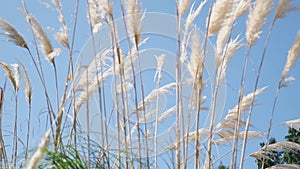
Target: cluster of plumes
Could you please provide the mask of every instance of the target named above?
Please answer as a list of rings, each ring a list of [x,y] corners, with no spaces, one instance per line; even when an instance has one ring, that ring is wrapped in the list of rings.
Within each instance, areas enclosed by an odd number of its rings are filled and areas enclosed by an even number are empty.
[[[220,65],[220,63],[225,54],[229,51],[228,47],[226,46],[230,45],[227,43],[230,36],[232,32],[232,29],[234,25],[234,22],[241,16],[249,10],[251,0],[242,0],[240,1],[234,1],[232,6],[232,10],[228,11],[230,12],[223,17],[225,17],[221,24],[219,29],[216,43],[216,47],[217,63],[216,65]],[[221,15],[220,12],[219,15]]]
[[[107,23],[109,20],[110,19],[106,17],[107,15],[111,17],[112,15],[113,6],[109,3],[109,0],[101,0],[103,1],[95,0],[88,0],[88,17],[89,21],[92,26],[93,30],[94,33],[99,31],[101,26],[102,25],[101,20],[105,20]]]
[[[238,118],[238,108],[241,114],[242,113],[246,111],[250,108],[252,101],[258,95],[263,92],[266,88],[267,87],[263,87],[263,88],[258,89],[254,92],[250,93],[242,98],[240,105],[236,105],[233,109],[229,110],[227,115],[225,116],[224,120],[217,124],[215,133],[219,135],[220,139],[214,141],[215,143],[216,144],[227,143],[233,140],[235,125],[236,121]],[[263,134],[262,132],[253,131],[249,131],[247,134],[249,139],[260,136],[264,135]],[[240,124],[239,128],[244,126],[247,125],[251,125],[240,119],[239,126]],[[243,139],[245,134],[244,132],[239,132],[238,139]]]
[[[280,142],[268,145],[263,147],[258,151],[251,154],[249,155],[257,159],[262,159],[262,158],[266,159],[270,159],[270,154],[274,154],[274,152],[278,152],[286,150],[293,151],[300,151],[300,144],[288,141],[283,141],[285,142]]]
[[[259,38],[261,33],[262,33],[262,27],[265,20],[271,11],[272,9],[273,0],[257,0],[255,3],[255,5],[251,7],[250,12],[248,16],[247,23],[246,22],[247,27],[246,34],[246,38],[249,46],[251,46],[255,44],[257,39]]]
[[[209,25],[209,35],[213,35],[218,33],[216,44],[216,67],[218,70],[218,74],[217,83],[221,84],[219,83],[224,79],[226,72],[228,63],[234,54],[242,45],[241,41],[238,36],[234,39],[229,39],[231,35],[234,24],[237,19],[248,11],[250,6],[250,0],[243,0],[239,1],[235,0],[234,1],[226,2],[229,9],[224,9],[227,11],[224,14],[219,12],[220,8],[224,8],[218,4],[222,2],[217,1],[214,5],[212,11],[211,20],[218,20],[218,22],[211,25]]]
[[[41,141],[39,145],[38,144],[38,148],[35,152],[30,158],[27,165],[26,164],[26,169],[33,169],[37,168],[45,153],[46,148],[47,148],[50,141],[50,136],[51,130],[48,130],[44,135],[44,136]]]
[[[20,84],[20,79],[19,66],[16,64],[12,64],[12,69],[10,66],[3,62],[0,62],[0,66],[6,71],[6,75],[10,80],[13,85],[15,91],[17,92],[19,90]]]
[[[229,111],[224,120],[218,123],[214,132],[214,134],[218,136],[217,138],[212,141],[212,143],[216,145],[220,145],[229,143],[233,140],[234,136],[234,132],[235,124],[237,117],[237,113],[238,105],[236,105],[233,109],[229,110]],[[250,93],[244,97],[243,98],[240,104],[240,111],[243,112],[248,111],[251,105],[251,100],[261,93],[267,88],[265,87],[259,89],[254,92]],[[206,141],[207,138],[209,134],[209,130],[206,128],[201,128],[197,130],[200,141],[201,143],[201,140]],[[253,131],[248,131],[247,134],[247,139],[252,139],[254,138],[263,136],[264,134],[263,132]],[[192,141],[196,140],[196,131],[192,131],[185,135],[185,140]],[[238,139],[244,139],[244,137],[246,133],[244,132],[239,132],[238,137]],[[244,126],[248,124],[244,121],[240,119],[240,126],[238,127],[246,127]],[[176,146],[176,144],[172,144],[167,148],[170,149],[174,149]]]
[[[0,19],[0,29],[4,31],[3,32],[2,34],[7,36],[8,37],[8,41],[10,41],[17,45],[17,46],[21,46],[20,47],[28,49],[28,45],[27,44],[23,38],[11,24],[5,20],[1,18]]]
[[[280,86],[282,87],[286,86],[286,84],[290,81],[294,79],[292,78],[287,78],[288,73],[290,70],[294,65],[297,59],[299,58],[300,54],[300,30],[299,30],[296,38],[293,44],[288,53],[287,60],[281,76],[280,82]]]
[[[187,42],[189,38],[191,31],[195,34],[195,30],[192,29],[196,29],[193,26],[193,25],[196,18],[200,13],[201,12],[203,7],[206,3],[206,0],[205,0],[201,2],[198,7],[194,10],[194,5],[196,4],[192,4],[191,8],[184,25],[183,36],[181,43],[181,58],[180,58],[182,63],[186,63],[185,62],[187,59]],[[200,45],[199,39],[194,42],[194,45],[196,45],[196,43],[199,43],[198,46]],[[181,3],[183,3],[179,1],[179,5]],[[196,35],[197,36],[198,36],[197,38],[199,38],[199,36],[200,35]],[[195,36],[195,35],[193,35],[191,36]],[[193,39],[195,39],[194,37]],[[193,41],[192,39],[191,41]],[[198,50],[200,50],[199,48]]]
[[[105,50],[96,55],[96,56],[89,66],[84,67],[80,67],[75,74],[75,81],[79,81],[71,88],[73,88],[71,91],[75,91],[75,93],[79,92],[77,96],[76,97],[74,106],[75,112],[78,112],[80,108],[84,103],[91,98],[96,90],[102,83],[107,77],[111,76],[113,71],[111,67],[100,67],[95,65],[101,65],[99,64],[105,65],[105,63],[109,58],[108,59],[109,53],[112,51],[108,50]],[[72,95],[72,92],[71,93],[68,95]]]
[[[6,76],[8,77],[12,84],[14,88],[15,92],[18,92],[20,88],[20,78],[21,80],[20,73],[20,66],[18,65],[21,65],[21,68],[23,73],[24,81],[23,79],[25,86],[25,91],[26,101],[27,99],[28,103],[31,103],[31,99],[32,91],[31,83],[26,70],[24,66],[20,61],[19,64],[11,64],[11,66],[3,62],[0,62],[0,66],[6,71]]]

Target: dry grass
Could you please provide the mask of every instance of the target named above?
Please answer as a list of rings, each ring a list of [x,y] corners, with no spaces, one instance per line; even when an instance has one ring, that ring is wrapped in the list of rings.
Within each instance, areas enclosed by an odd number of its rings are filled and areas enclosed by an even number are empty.
[[[275,93],[273,106],[265,105],[272,108],[269,126],[266,134],[252,125],[251,115],[257,104],[257,99],[267,87],[259,88],[259,81],[269,43],[276,21],[285,17],[288,12],[295,11],[298,7],[292,5],[293,0],[280,0],[273,9],[274,1],[270,0],[216,0],[204,1],[179,0],[173,3],[176,8],[176,27],[172,28],[176,33],[177,47],[171,52],[176,53],[176,65],[167,65],[170,58],[166,53],[155,56],[155,76],[144,77],[142,55],[148,43],[143,23],[148,10],[142,7],[142,1],[132,0],[109,1],[85,0],[86,11],[79,11],[79,1],[75,1],[74,12],[70,17],[67,13],[65,2],[58,0],[50,0],[51,4],[43,3],[57,14],[57,25],[49,25],[55,28],[53,33],[45,29],[48,25],[41,25],[38,20],[45,19],[31,13],[24,0],[21,3],[28,25],[26,29],[16,28],[4,19],[0,18],[0,30],[2,36],[27,52],[34,66],[35,71],[21,58],[16,59],[18,64],[9,64],[1,60],[0,65],[5,71],[14,91],[12,97],[15,113],[12,133],[3,135],[3,105],[10,105],[9,100],[3,98],[7,92],[6,81],[0,88],[0,168],[18,168],[22,166],[29,169],[47,166],[46,150],[74,162],[73,166],[85,164],[85,168],[146,168],[161,168],[162,163],[171,168],[214,168],[218,160],[231,158],[231,169],[243,168],[247,154],[246,145],[252,138],[270,137],[280,89],[287,86],[295,78],[288,76],[300,55],[300,30],[290,49]],[[240,84],[233,89],[240,92],[231,98],[238,98],[237,105],[228,111],[221,121],[216,121],[221,90],[229,71],[233,67],[241,68]],[[82,33],[86,35],[90,34],[92,43],[90,47],[94,57],[88,65],[84,65],[74,70],[73,57],[79,49],[75,49],[77,41],[76,36]],[[46,114],[42,122],[47,128],[38,146],[32,151],[32,131],[37,127],[32,122],[40,105],[36,105],[35,99],[43,100]],[[252,80],[248,75],[249,58],[252,57],[251,52],[263,34],[267,35],[261,54],[260,63],[255,78],[255,83],[245,84]],[[300,150],[300,144],[289,142],[278,142],[264,147],[250,156],[257,158],[268,158],[271,153],[284,150]],[[99,51],[96,34],[104,27],[108,29],[108,43],[113,47]],[[162,148],[159,140],[161,127],[168,126],[172,119],[175,127],[166,132],[173,133],[168,145]],[[210,55],[210,43],[214,46],[215,66],[212,74],[206,75],[206,60]],[[89,31],[83,33],[76,28],[81,22],[76,22],[80,12],[87,16]],[[171,81],[165,81],[165,66],[171,66],[177,76]],[[28,114],[24,120],[18,120],[18,115],[24,111],[21,96],[25,97],[24,102],[28,104]],[[116,17],[121,15],[126,39],[121,39]],[[300,130],[299,119],[283,122],[282,124]],[[91,126],[97,124],[101,135],[100,139],[94,139]],[[232,65],[231,60],[236,56],[245,59],[241,65]],[[206,28],[204,36],[196,29],[199,19]],[[20,137],[19,126],[27,122],[25,138]],[[296,165],[286,164],[270,167],[273,168],[300,168]],[[227,144],[228,153],[223,156],[217,152]],[[149,91],[145,86],[152,80],[155,87]],[[79,113],[83,113],[86,119],[86,127],[80,119]],[[27,42],[18,31],[26,35],[32,30],[32,37],[26,37]],[[162,107],[162,97],[168,98],[166,107]],[[59,55],[68,55],[67,60],[55,58]],[[237,32],[237,26],[244,26],[246,30]],[[109,126],[113,126],[117,133],[110,133]],[[40,60],[40,52],[44,55],[46,62]],[[112,84],[111,91],[107,88],[109,79]],[[201,18],[203,11],[207,11],[205,19]],[[271,23],[268,30],[264,29],[265,24]],[[160,156],[159,148],[167,152]],[[73,155],[68,156],[71,149],[76,151]],[[51,166],[59,165],[50,159]],[[240,20],[244,21],[243,15],[247,15],[246,24]],[[36,81],[34,72],[38,75],[40,81]],[[211,95],[205,96],[207,90],[211,90]],[[206,117],[208,122],[206,126],[202,125]],[[53,69],[47,71],[49,62]],[[18,90],[24,90],[24,94],[18,94]],[[24,142],[24,149],[20,148],[21,142]],[[246,54],[240,54],[239,50],[244,50]],[[92,98],[98,102],[95,107]],[[94,117],[94,110],[100,110]],[[8,146],[12,147],[12,151],[7,151]],[[42,90],[34,90],[37,85]],[[116,7],[120,7],[120,11],[116,11]],[[7,138],[13,142],[8,144]],[[237,143],[243,139],[242,145]],[[191,91],[185,90],[186,85]],[[107,97],[109,92],[113,97]],[[249,94],[245,95],[246,88]]]

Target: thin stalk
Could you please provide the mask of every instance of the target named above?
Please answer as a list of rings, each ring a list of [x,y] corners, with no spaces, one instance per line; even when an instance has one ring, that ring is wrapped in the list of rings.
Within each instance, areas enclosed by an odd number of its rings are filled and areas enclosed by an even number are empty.
[[[207,152],[206,158],[208,167],[208,169],[211,169],[211,153],[212,145],[213,129],[213,125],[215,113],[216,112],[212,112],[210,122],[209,132],[209,136]],[[205,60],[206,54],[206,49],[208,38],[208,30],[210,26],[210,21],[212,12],[213,0],[210,0],[210,4],[208,18],[207,23],[205,36],[203,48],[204,52],[204,59],[202,60]],[[199,164],[195,164],[195,166],[197,165]],[[198,151],[197,148],[196,151]],[[200,153],[198,152],[197,152],[198,154]],[[198,139],[197,137],[196,139]]]
[[[235,169],[236,168],[237,154],[237,150],[238,140],[239,130],[241,111],[241,103],[243,96],[245,84],[246,71],[247,69],[249,55],[250,53],[251,45],[248,45],[246,51],[243,64],[242,75],[239,92],[238,106],[237,113],[237,119],[235,123],[234,138],[232,149],[232,153],[231,168]]]
[[[113,72],[114,78],[113,76],[114,81],[115,101],[114,99],[115,103],[116,117],[117,129],[118,133],[117,134],[118,152],[118,156],[117,154],[116,160],[118,160],[118,168],[121,169],[122,165],[121,167],[121,144],[120,129],[121,131],[120,120],[119,103],[119,95],[117,91],[117,87],[116,66],[116,62],[115,45],[114,46],[115,41],[114,34],[112,30],[112,23],[107,23],[109,24],[111,29],[110,33],[111,39],[113,60]],[[126,159],[126,166],[128,166],[128,163]]]
[[[265,147],[266,145],[266,150],[267,150],[269,143],[269,139],[271,131],[273,121],[273,117],[275,112],[275,110],[279,96],[279,92],[281,88],[280,83],[282,82],[280,81],[279,81],[276,91],[276,92],[272,108],[272,111],[270,117],[269,125],[267,133],[266,143]],[[262,168],[264,168],[265,162],[265,158],[263,158],[262,161],[263,161],[262,164]]]
[[[110,16],[110,17],[112,21],[111,24],[112,46],[116,49],[112,51],[117,53],[113,55],[116,56],[117,56],[118,60],[120,79],[121,89],[122,107],[122,117],[123,125],[122,125],[125,138],[127,135],[127,127],[126,112],[124,106],[125,106],[124,89],[124,79],[125,79],[123,63],[121,61],[121,55],[120,46],[118,40],[116,27],[114,17],[111,13]],[[126,157],[126,169],[130,168],[129,167],[128,151],[128,145],[126,137],[124,140]],[[116,48],[114,47],[116,44]]]
[[[57,109],[58,115],[57,113],[58,119],[59,121],[60,113],[59,115],[60,108],[59,101],[58,86],[58,82],[57,69],[56,64],[54,59],[52,63],[54,72],[55,83],[56,99]],[[56,132],[56,137],[54,141],[55,150],[56,152],[58,148],[58,144],[61,143],[60,130],[57,134]],[[58,130],[61,127],[57,127],[61,124],[57,123],[56,125]],[[60,120],[61,122],[61,119]]]
[[[131,56],[132,55],[131,50],[130,37],[128,31],[128,26],[125,19],[125,13],[124,6],[122,0],[119,0],[121,8],[122,18],[125,29],[126,37],[128,38],[126,38],[128,46],[129,56]],[[133,162],[132,141],[132,137],[130,133],[129,138],[129,143],[131,148],[130,149],[132,165],[134,168]],[[135,83],[135,76],[133,62],[133,57],[130,57],[130,61],[133,77],[134,85]],[[137,95],[136,97],[137,90],[134,86],[135,100],[137,100]],[[127,101],[128,99],[128,95],[126,91],[125,96]],[[135,103],[136,109],[138,108],[138,104],[137,102]],[[129,118],[130,120],[130,116],[127,109],[128,120]],[[128,102],[126,102],[126,108],[128,108]],[[130,123],[128,123],[129,127],[129,129],[131,128],[130,125]],[[139,129],[138,132],[140,132]]]
[[[86,114],[87,130],[87,150],[88,154],[87,155],[88,161],[87,168],[89,169],[91,165],[90,152],[91,152],[90,145],[90,123],[89,108],[89,100],[87,100],[86,108],[87,110]],[[86,90],[88,94],[89,92],[87,91],[89,91],[88,74],[88,69],[85,70],[87,70],[86,73],[87,71],[86,75],[87,73],[86,77],[87,75],[86,83],[87,81]],[[89,96],[86,97],[89,98]]]
[[[49,111],[48,112],[49,114],[50,124],[52,124],[52,118],[55,118],[55,114],[54,114],[52,106],[47,90],[45,80],[41,63],[40,56],[37,44],[37,40],[35,36],[34,35],[34,31],[32,26],[31,24],[30,29],[34,39],[35,49],[37,53],[37,63],[35,60],[29,48],[27,48],[27,50],[33,63],[34,63],[34,66],[38,74],[40,81],[41,79],[42,86],[44,90],[45,95],[47,103],[47,107]],[[23,7],[26,13],[28,13],[27,8],[25,2],[26,1],[22,1]],[[53,126],[51,126],[51,130],[52,132],[53,130]],[[52,134],[52,135],[54,139],[54,136],[53,131]]]
[[[32,102],[28,103],[28,116],[27,129],[26,142],[25,157],[25,161],[27,160],[28,156],[29,139],[30,133],[31,118],[31,106],[32,108],[31,103]]]
[[[17,157],[18,145],[18,134],[17,129],[18,131],[17,127],[18,121],[18,91],[15,91],[15,111],[14,126],[14,131],[13,136],[14,134],[13,145],[12,158],[13,162],[13,166],[16,168]]]
[[[242,148],[242,151],[241,155],[240,164],[239,168],[241,169],[243,168],[245,152],[246,148],[247,141],[249,128],[250,124],[252,111],[253,111],[254,103],[255,92],[254,92],[251,98],[251,104],[249,109],[248,114],[245,131]],[[273,29],[275,24],[275,19],[274,19],[271,26],[266,39],[263,52],[262,55],[258,70],[256,77],[256,79],[254,89],[253,91],[256,91],[258,87],[258,83],[260,78],[261,72],[263,65],[266,53],[269,43],[269,42],[271,35]]]
[[[176,67],[176,168],[178,168],[179,169],[181,164],[180,144],[181,126],[180,120],[182,112],[181,109],[182,100],[181,99],[182,94],[181,93],[181,62],[180,58],[181,54],[181,44],[180,40],[181,22],[181,17],[179,13],[178,4],[178,0],[176,4],[177,5],[176,9],[176,13],[177,33],[177,48]],[[183,143],[184,145],[184,141],[183,139]],[[182,153],[185,154],[185,152]]]
[[[197,97],[198,95],[196,102],[197,100],[196,119],[196,128],[195,145],[195,169],[198,169],[200,164],[200,152],[198,146],[199,148],[199,141],[198,139],[199,135],[198,130],[200,126],[199,122],[200,120],[201,103],[202,86],[202,76],[203,70],[198,71],[198,70],[197,71],[195,79],[196,77],[197,79],[197,75],[199,71],[200,75],[200,78],[201,84],[197,90],[198,90],[197,93]],[[200,67],[199,65],[198,68],[196,69],[199,69]],[[203,64],[202,60],[201,63],[202,64]],[[201,66],[202,68],[204,67],[202,66]],[[188,143],[188,140],[187,141]]]
[[[105,85],[102,79],[101,81],[101,85],[99,79],[97,78],[97,88],[99,100],[99,107],[100,113],[103,112],[105,117],[105,121],[103,118],[102,114],[100,114],[100,116],[101,132],[104,133],[104,128],[105,130],[105,137],[102,137],[102,147],[105,147],[105,142],[107,147],[109,145],[108,140],[108,126],[106,122],[106,112],[105,97],[105,93],[103,88],[100,87]],[[96,56],[96,48],[92,25],[90,23],[90,31],[92,38],[93,52],[93,56]],[[99,73],[99,66],[97,61],[95,61],[96,73],[97,77]],[[103,66],[101,60],[100,62],[101,78],[103,79]],[[88,14],[89,18],[91,18],[91,14],[89,10],[88,9]],[[109,159],[107,163],[108,167],[109,168],[110,168],[110,164]],[[104,160],[102,160],[103,166],[105,165],[104,162]],[[109,158],[109,152],[108,154],[108,160]],[[102,58],[99,59],[102,60]],[[88,1],[87,2],[89,5]],[[100,57],[102,56],[101,54]]]
[[[7,79],[5,78],[4,86],[2,89],[0,86],[0,93],[1,91],[0,100],[0,146],[2,147],[2,151],[0,155],[1,161],[1,168],[2,166],[2,161],[4,161],[4,167],[7,168],[8,168],[8,159],[6,151],[5,144],[3,139],[2,126],[2,119],[3,107],[5,92]],[[4,159],[1,158],[3,157]]]
[[[144,94],[144,90],[142,76],[140,60],[139,51],[138,53],[139,49],[137,43],[136,45],[137,54],[138,64],[138,70],[140,73],[139,72],[140,87],[142,100],[143,108],[143,118],[145,122],[144,125],[144,131],[146,134],[147,137],[147,126],[146,117],[145,106],[145,102],[144,98],[145,98]],[[149,149],[148,146],[148,140],[147,138],[145,139],[146,145],[146,162],[147,168],[150,168],[149,154],[148,149]],[[142,167],[141,156],[139,156],[140,160],[139,158],[139,168],[141,169]],[[141,154],[141,146],[139,146],[139,151],[140,151],[139,153]],[[136,123],[139,123],[139,119],[138,122]]]
[[[158,124],[158,119],[159,103],[159,93],[158,91],[160,90],[157,90],[156,108],[155,119],[156,119],[155,121],[155,125],[154,140],[155,138],[154,143],[154,155],[155,153],[154,160],[154,168],[156,169],[158,168],[157,157],[157,146],[158,140],[157,140]],[[160,79],[157,80],[156,88],[158,89],[160,86]]]

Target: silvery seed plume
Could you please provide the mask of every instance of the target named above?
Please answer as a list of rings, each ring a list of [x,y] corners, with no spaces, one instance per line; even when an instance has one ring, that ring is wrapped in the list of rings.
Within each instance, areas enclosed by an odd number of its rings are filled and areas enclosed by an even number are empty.
[[[142,13],[140,2],[137,0],[127,0],[126,3],[126,8],[128,16],[128,25],[127,23],[129,33],[130,35],[128,36],[132,37],[132,40],[137,47],[141,42],[141,40],[142,28],[141,23],[143,19],[144,15],[143,11]]]
[[[300,169],[300,165],[294,164],[279,164],[272,166],[265,169]]]
[[[292,120],[281,123],[283,124],[290,127],[295,129],[299,131],[300,131],[300,119],[294,119],[296,120]]]
[[[168,84],[167,84],[159,88],[152,90],[144,99],[144,104],[143,103],[139,103],[138,108],[137,106],[137,110],[143,110],[143,105],[145,104],[146,105],[150,103],[155,102],[158,96],[159,97],[161,95],[165,95],[170,93],[170,91],[174,90],[174,89],[176,85],[177,84],[173,82]]]
[[[192,0],[180,0],[176,1],[178,2],[178,12],[180,16],[183,16],[185,12],[186,12],[190,5],[191,1]]]
[[[47,60],[52,63],[54,62],[54,58],[58,55],[60,54],[61,50],[59,49],[53,49],[53,48],[50,41],[44,31],[40,25],[34,17],[28,13],[27,12],[26,17],[28,21],[31,25],[34,31],[34,35],[36,36],[39,41],[40,44],[39,45],[40,49],[43,53],[46,59]]]
[[[257,39],[259,38],[261,33],[262,33],[262,28],[263,24],[268,16],[272,9],[273,0],[258,0],[255,2],[255,6],[250,9],[250,10],[246,24],[247,28],[246,29],[246,38],[249,46],[251,46],[255,44]]]
[[[4,62],[0,62],[0,66],[6,71],[6,75],[10,80],[13,85],[15,91],[18,91],[19,87],[19,79],[15,79],[16,75],[15,77],[15,72],[5,63]]]
[[[254,93],[254,97],[255,97],[264,91],[267,87],[262,87],[264,88],[257,89],[255,92],[250,93],[242,98],[241,102],[240,103],[240,108],[239,105],[236,105],[233,109],[229,110],[228,114],[225,116],[225,120],[235,120],[237,119],[238,107],[241,113],[242,112],[243,112],[249,109],[250,108],[252,99],[254,99],[253,97],[253,93]]]
[[[281,0],[278,2],[277,9],[275,16],[276,19],[283,18],[285,17],[286,13],[294,9],[290,6],[290,2],[291,4],[292,0]]]
[[[211,36],[217,33],[221,28],[224,21],[228,17],[233,5],[232,0],[217,0],[214,4],[212,8],[211,16],[209,21],[207,21],[207,26],[209,23],[208,31],[208,35]]]
[[[58,19],[61,24],[62,24],[59,29],[59,33],[58,31],[54,36],[55,40],[61,44],[62,45],[68,48],[69,47],[68,36],[68,30],[67,25],[64,18],[62,6],[60,0],[51,0],[51,1],[55,6],[59,14]]]
[[[50,140],[50,136],[51,130],[48,130],[44,135],[39,145],[38,144],[38,148],[30,159],[29,158],[28,164],[27,164],[25,169],[35,169],[37,168],[45,153],[45,149],[46,149],[48,145]]]
[[[293,44],[288,53],[287,60],[284,68],[282,73],[280,81],[282,82],[285,78],[286,80],[287,75],[290,70],[294,65],[297,59],[299,58],[300,54],[300,29],[297,34],[297,36]]]
[[[268,159],[270,158],[269,155],[274,153],[275,152],[286,150],[295,151],[299,151],[300,149],[300,144],[288,141],[283,141],[285,142],[279,142],[262,147],[260,150],[249,155],[257,159],[264,158]]]
[[[30,79],[26,70],[25,66],[20,62],[18,63],[22,66],[21,67],[23,74],[24,80],[23,80],[25,85],[25,89],[24,91],[26,98],[27,101],[30,105],[31,103],[32,89]]]
[[[262,147],[260,151],[273,151],[288,150],[300,150],[300,144],[293,142],[287,141],[283,141],[285,142],[279,142],[272,144],[270,144],[266,146]]]
[[[0,29],[1,29],[5,32],[3,33],[2,34],[8,37],[8,41],[10,41],[16,44],[16,45],[21,47],[24,48],[28,49],[27,43],[25,41],[22,36],[18,33],[14,27],[5,20],[1,18],[0,19]]]

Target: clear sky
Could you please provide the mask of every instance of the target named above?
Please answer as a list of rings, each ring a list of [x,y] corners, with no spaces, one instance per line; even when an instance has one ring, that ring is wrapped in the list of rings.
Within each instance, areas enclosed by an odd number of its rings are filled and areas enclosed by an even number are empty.
[[[267,132],[273,102],[278,81],[285,63],[288,51],[291,46],[300,27],[300,12],[296,11],[288,14],[284,19],[278,20],[272,33],[269,46],[266,54],[266,58],[258,87],[269,86],[267,90],[258,97],[257,104],[253,110],[252,123],[252,130]],[[34,69],[33,64],[26,52],[22,49],[4,41],[6,40],[1,37],[0,46],[0,61],[12,64],[20,60],[27,68],[33,84],[33,120],[34,128],[31,135],[33,146],[39,141],[41,135],[47,127],[44,123],[46,116],[44,111],[46,108],[46,103],[40,86],[40,82]],[[273,125],[271,135],[277,139],[277,141],[282,141],[287,132],[288,128],[279,124],[285,121],[300,118],[300,111],[298,107],[300,99],[300,66],[299,60],[289,74],[296,79],[287,87],[281,90],[273,121]],[[243,59],[246,47],[241,47],[230,62],[228,68],[228,72],[226,78],[226,102],[223,114],[225,115],[229,109],[233,108],[238,103],[238,92],[242,68]],[[2,1],[0,8],[0,17],[8,21],[21,33],[32,48],[34,47],[33,40],[29,26],[22,11],[22,5],[19,0]],[[52,8],[48,9],[36,0],[29,0],[26,2],[30,12],[35,16],[46,31],[55,47],[60,47],[51,36],[59,29],[59,24],[56,10]],[[274,12],[272,12],[265,23],[262,35],[250,52],[249,66],[247,72],[245,94],[252,91],[254,86],[255,76],[262,53],[264,43]],[[79,9],[78,24],[74,49],[74,54],[75,60],[79,58],[79,54],[90,36],[89,26],[87,21],[86,2],[80,0]],[[175,16],[175,0],[152,0],[150,1],[142,0],[142,9],[148,12],[157,12],[170,14]],[[3,129],[8,136],[12,132],[14,105],[14,97],[6,97],[6,104],[4,108],[3,123]],[[250,153],[258,150],[260,142],[265,141],[265,137],[255,139],[250,141],[246,153],[245,169],[250,169],[255,168],[256,164],[254,159],[248,156]],[[67,65],[67,52],[63,51],[61,55],[56,58],[56,62],[59,70],[59,91],[62,92]],[[55,99],[54,77],[52,67],[42,56],[41,60],[44,65],[45,74],[51,98]],[[74,1],[62,1],[62,4],[67,23],[73,25],[74,23]],[[240,35],[242,42],[246,42],[245,35],[245,22],[246,16],[242,16],[237,22],[233,33],[233,37]],[[19,131],[24,131],[26,123],[21,120],[27,116],[27,108],[23,93],[20,93],[19,109],[24,116],[20,115],[20,120]],[[176,41],[162,41],[149,46],[149,48],[158,48],[174,54],[177,51],[172,46]],[[195,22],[201,31],[205,32],[205,23],[209,5],[207,3]],[[118,1],[113,1],[116,18],[120,17],[120,9]],[[219,154],[231,149],[231,144],[219,148]],[[220,160],[226,165],[230,164],[231,154]],[[0,86],[3,86],[5,79],[4,72],[1,68]],[[13,87],[9,84],[7,87],[8,95],[13,95]],[[215,44],[216,37],[210,37],[212,44]],[[206,93],[209,101],[210,97],[208,88]],[[296,1],[293,4],[300,6],[300,1]],[[195,6],[201,2],[196,1]],[[146,34],[143,38],[147,38]],[[159,23],[163,25],[166,23]]]

